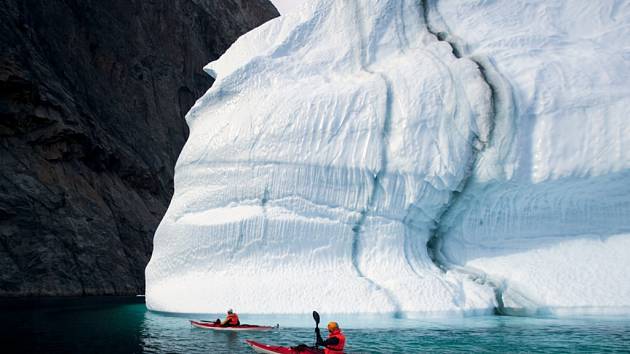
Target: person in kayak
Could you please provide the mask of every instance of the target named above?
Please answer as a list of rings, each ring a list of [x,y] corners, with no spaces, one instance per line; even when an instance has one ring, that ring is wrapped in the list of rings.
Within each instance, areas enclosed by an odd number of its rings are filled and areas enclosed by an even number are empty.
[[[240,321],[237,314],[232,311],[234,310],[230,309],[227,312],[227,316],[225,320],[221,322],[218,318],[214,323],[219,324],[223,327],[233,327],[238,326],[240,325]]]
[[[327,326],[329,333],[329,337],[325,340],[322,338],[318,327],[316,327],[315,331],[317,335],[317,345],[324,346],[324,354],[342,354],[344,349],[346,339],[344,334],[341,331],[337,323],[338,322],[329,322]]]

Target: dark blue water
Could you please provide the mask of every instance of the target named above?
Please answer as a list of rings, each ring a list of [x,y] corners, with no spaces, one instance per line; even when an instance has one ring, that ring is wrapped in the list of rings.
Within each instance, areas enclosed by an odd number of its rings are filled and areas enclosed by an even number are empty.
[[[242,342],[247,338],[275,344],[288,345],[312,342],[314,337],[311,316],[242,316],[242,321],[269,324],[280,323],[281,328],[272,332],[250,333],[234,333],[216,332],[190,327],[186,316],[172,316],[147,311],[141,298],[84,298],[78,299],[0,300],[0,353],[254,353]],[[630,317],[540,318],[486,316],[454,319],[429,319],[419,320],[370,317],[351,317],[329,318],[323,316],[322,321],[339,320],[348,338],[348,353],[413,353],[516,352],[527,353],[630,352]],[[217,317],[208,314],[207,318]]]

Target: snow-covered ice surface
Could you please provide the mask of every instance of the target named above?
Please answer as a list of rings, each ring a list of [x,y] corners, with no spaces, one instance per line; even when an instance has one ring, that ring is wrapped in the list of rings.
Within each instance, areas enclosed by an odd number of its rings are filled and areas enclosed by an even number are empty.
[[[630,8],[623,2],[568,1],[565,5],[547,1],[351,1],[315,0],[242,36],[221,58],[205,68],[217,81],[186,116],[191,133],[176,165],[174,198],[155,235],[153,255],[146,272],[146,298],[149,309],[176,312],[220,312],[231,306],[244,313],[303,313],[315,309],[330,313],[387,313],[415,315],[486,313],[497,307],[538,311],[622,309],[630,305],[630,228],[630,123]]]

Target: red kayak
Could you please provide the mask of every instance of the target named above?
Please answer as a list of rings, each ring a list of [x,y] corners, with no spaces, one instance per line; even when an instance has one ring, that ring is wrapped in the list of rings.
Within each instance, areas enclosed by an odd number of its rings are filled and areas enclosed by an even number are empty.
[[[294,354],[298,353],[307,354],[322,354],[324,351],[321,349],[309,347],[289,347],[277,346],[269,345],[250,340],[245,341],[256,353],[273,354]]]
[[[221,331],[267,331],[275,329],[279,327],[278,325],[274,326],[264,326],[244,324],[235,326],[224,327],[214,322],[210,322],[190,320],[191,325],[198,328],[208,329],[212,330]]]

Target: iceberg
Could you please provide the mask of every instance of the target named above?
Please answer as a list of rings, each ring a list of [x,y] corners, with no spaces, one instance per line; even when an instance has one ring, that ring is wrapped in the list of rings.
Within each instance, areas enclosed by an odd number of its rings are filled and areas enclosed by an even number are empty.
[[[487,2],[479,1],[350,1],[316,0],[275,19],[240,37],[222,57],[204,67],[217,80],[186,116],[191,133],[175,167],[175,195],[155,235],[153,255],[146,271],[146,299],[149,309],[173,312],[221,312],[231,306],[244,313],[305,313],[315,309],[328,313],[385,313],[397,316],[461,315],[493,312],[564,311],[621,311],[630,305],[630,276],[623,271],[630,265],[630,122],[630,89],[627,84],[630,73],[630,8],[621,1],[602,2],[572,1],[563,5],[542,1]]]

